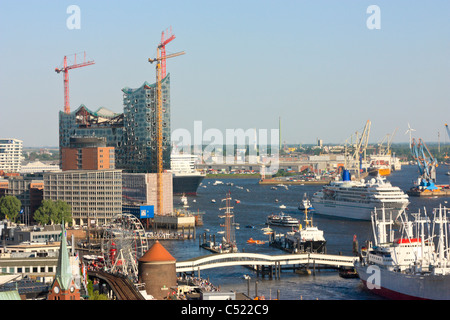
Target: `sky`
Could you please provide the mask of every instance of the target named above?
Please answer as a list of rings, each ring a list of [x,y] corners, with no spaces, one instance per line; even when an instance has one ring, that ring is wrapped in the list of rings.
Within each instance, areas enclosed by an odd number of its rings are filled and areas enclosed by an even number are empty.
[[[429,142],[450,143],[444,124],[450,121],[450,2],[443,0],[426,1],[336,0],[321,1],[281,0],[235,0],[93,1],[72,0],[26,1],[0,0],[0,138],[15,138],[23,140],[24,147],[58,146],[58,115],[64,104],[63,75],[55,72],[55,68],[62,66],[64,56],[85,52],[94,65],[69,71],[71,111],[83,104],[94,111],[102,106],[118,113],[123,112],[122,87],[139,88],[144,82],[155,83],[155,65],[148,62],[148,58],[154,58],[163,30],[171,27],[176,37],[166,48],[168,54],[185,51],[184,55],[167,60],[167,70],[171,77],[171,131],[182,128],[193,132],[194,121],[201,121],[203,129],[278,129],[280,118],[282,141],[291,144],[309,144],[321,139],[325,143],[343,143],[356,132],[362,132],[367,120],[371,121],[370,142],[375,143],[395,132],[393,143],[409,142],[408,123],[414,130],[413,137]],[[79,16],[67,9],[72,5],[79,7]],[[376,5],[379,11],[367,10],[371,5]]]

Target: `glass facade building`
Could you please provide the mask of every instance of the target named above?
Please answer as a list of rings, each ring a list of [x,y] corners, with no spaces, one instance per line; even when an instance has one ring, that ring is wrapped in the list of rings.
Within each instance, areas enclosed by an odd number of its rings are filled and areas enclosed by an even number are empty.
[[[125,172],[136,173],[156,173],[157,165],[157,112],[156,83],[151,84],[145,82],[141,87],[134,89],[126,87],[122,89],[123,95],[123,113],[115,113],[103,107],[94,112],[82,105],[76,110],[68,114],[61,111],[59,115],[60,150],[65,147],[70,147],[70,138],[92,136],[106,138],[106,147],[115,147],[115,164],[117,169],[121,169]],[[171,138],[170,117],[170,73],[162,81],[161,85],[162,89],[163,165],[164,170],[170,169]]]

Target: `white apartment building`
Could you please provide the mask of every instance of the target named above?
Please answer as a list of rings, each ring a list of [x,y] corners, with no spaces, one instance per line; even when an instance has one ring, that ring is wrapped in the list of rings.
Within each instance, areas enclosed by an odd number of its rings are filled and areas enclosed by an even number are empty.
[[[5,172],[20,172],[21,166],[23,159],[22,151],[23,145],[23,141],[17,139],[9,138],[0,139],[0,170],[3,170]]]

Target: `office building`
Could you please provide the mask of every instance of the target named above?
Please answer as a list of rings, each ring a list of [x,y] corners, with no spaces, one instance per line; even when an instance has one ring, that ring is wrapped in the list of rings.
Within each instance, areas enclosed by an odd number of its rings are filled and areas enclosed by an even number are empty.
[[[12,176],[5,178],[0,178],[0,197],[7,195],[14,196],[20,200],[22,207],[21,212],[17,220],[27,225],[34,223],[33,214],[39,207],[43,199],[43,190],[44,184],[43,180],[38,177],[26,176]]]
[[[108,222],[116,215],[122,213],[122,170],[69,170],[64,172],[48,173],[44,173],[44,200],[50,199],[54,201],[59,200],[64,201],[70,205],[72,210],[72,223],[75,225],[85,226],[94,225],[100,226]]]
[[[16,139],[9,138],[5,139],[0,139],[0,171],[8,173],[12,173],[10,172],[16,173],[20,172],[21,166],[23,159],[22,151],[23,145],[23,141]]]
[[[138,208],[143,205],[146,206],[153,206],[155,214],[157,214],[157,204],[158,200],[157,193],[157,173],[122,173],[123,185],[122,198],[124,209],[129,210],[133,208]],[[173,213],[173,200],[172,177],[172,173],[163,173],[162,181],[164,186],[162,195],[163,209],[161,213],[163,215],[169,215]],[[133,213],[131,210],[129,213]]]

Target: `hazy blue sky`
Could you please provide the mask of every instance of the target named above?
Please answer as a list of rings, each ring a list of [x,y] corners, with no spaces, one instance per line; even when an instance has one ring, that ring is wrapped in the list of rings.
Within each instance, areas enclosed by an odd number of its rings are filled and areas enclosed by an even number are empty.
[[[155,57],[162,30],[172,26],[176,39],[167,46],[168,53],[186,51],[186,55],[167,60],[167,68],[171,76],[172,130],[182,127],[192,131],[194,121],[202,120],[204,129],[250,128],[277,129],[279,116],[282,124],[282,140],[288,143],[315,143],[318,137],[326,143],[342,143],[356,131],[362,131],[367,119],[372,121],[370,141],[375,143],[398,128],[394,142],[408,142],[409,138],[405,133],[408,121],[415,130],[414,137],[436,142],[440,131],[440,141],[450,143],[444,125],[450,118],[450,2],[445,0],[425,1],[346,1],[254,0],[200,1],[196,0],[132,1],[24,1],[0,0],[0,137],[11,137],[23,140],[25,146],[58,146],[58,112],[63,109],[63,75],[55,73],[54,69],[62,64],[64,55],[85,51],[95,65],[70,71],[70,96],[72,111],[82,104],[93,110],[103,107],[122,113],[122,87],[138,88],[146,81],[155,82],[155,66],[147,62],[148,57]],[[70,4],[80,7],[80,29],[69,30],[65,21],[72,15],[65,12]],[[371,4],[380,7],[380,29],[369,29],[365,23],[373,15],[365,11]]]

